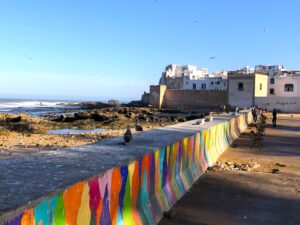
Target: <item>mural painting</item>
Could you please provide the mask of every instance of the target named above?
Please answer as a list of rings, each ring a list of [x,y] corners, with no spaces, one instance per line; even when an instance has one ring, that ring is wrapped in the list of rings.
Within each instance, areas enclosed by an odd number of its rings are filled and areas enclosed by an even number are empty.
[[[59,225],[63,224],[78,225],[123,225],[156,224],[163,217],[163,212],[168,210],[173,206],[204,172],[208,167],[213,165],[219,157],[239,135],[241,131],[245,129],[252,119],[249,113],[219,124],[169,145],[156,150],[129,164],[121,167],[110,169],[103,174],[75,184],[69,187],[62,192],[56,195],[43,200],[33,208],[28,209],[23,212],[12,220],[6,222],[5,225]]]

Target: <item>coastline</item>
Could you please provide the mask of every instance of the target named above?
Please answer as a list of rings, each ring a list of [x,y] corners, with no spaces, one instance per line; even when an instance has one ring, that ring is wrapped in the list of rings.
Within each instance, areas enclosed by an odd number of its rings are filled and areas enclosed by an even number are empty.
[[[0,159],[4,159],[39,152],[55,151],[76,146],[94,143],[103,140],[118,136],[122,136],[125,132],[127,126],[130,126],[132,133],[136,132],[134,128],[137,119],[145,130],[150,130],[159,127],[170,125],[189,120],[200,118],[201,113],[171,112],[167,113],[157,109],[141,107],[104,107],[99,109],[85,110],[74,110],[70,113],[62,113],[40,117],[34,117],[25,113],[19,114],[12,114],[0,113]],[[51,131],[61,129],[88,130],[99,129],[94,132],[88,132],[72,134],[73,133],[57,134],[49,134],[50,129]]]

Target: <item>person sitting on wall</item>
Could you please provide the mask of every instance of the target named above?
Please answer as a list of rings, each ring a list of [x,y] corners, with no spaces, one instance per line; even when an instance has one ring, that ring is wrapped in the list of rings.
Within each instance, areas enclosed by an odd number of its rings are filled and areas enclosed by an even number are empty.
[[[257,118],[256,110],[254,106],[251,110],[254,122],[256,122]]]
[[[273,115],[272,122],[273,126],[276,127],[277,115],[277,111],[275,107],[272,114],[272,117]]]
[[[219,110],[220,108],[220,113],[224,112],[223,111],[223,105],[220,105]]]

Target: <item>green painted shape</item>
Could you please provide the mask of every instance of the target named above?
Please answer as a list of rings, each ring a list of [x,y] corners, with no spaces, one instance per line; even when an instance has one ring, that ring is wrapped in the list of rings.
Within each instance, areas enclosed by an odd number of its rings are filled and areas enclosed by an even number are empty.
[[[63,196],[61,192],[58,197],[56,206],[54,212],[54,216],[52,225],[64,225],[66,224],[65,217],[65,210],[63,200]]]
[[[132,218],[132,204],[131,191],[130,176],[128,172],[128,174],[126,184],[125,191],[123,213],[123,220],[124,224],[129,225],[133,225],[135,224]]]

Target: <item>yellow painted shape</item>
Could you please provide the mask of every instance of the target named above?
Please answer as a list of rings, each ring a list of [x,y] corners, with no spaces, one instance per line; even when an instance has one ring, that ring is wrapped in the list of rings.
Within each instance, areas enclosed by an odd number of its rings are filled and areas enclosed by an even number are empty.
[[[83,189],[81,197],[81,204],[78,213],[77,220],[77,224],[80,225],[89,225],[90,223],[91,215],[89,201],[89,187],[87,183],[85,183]]]

